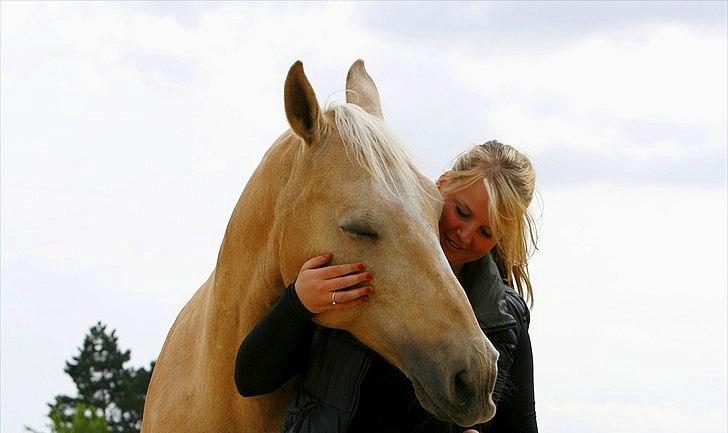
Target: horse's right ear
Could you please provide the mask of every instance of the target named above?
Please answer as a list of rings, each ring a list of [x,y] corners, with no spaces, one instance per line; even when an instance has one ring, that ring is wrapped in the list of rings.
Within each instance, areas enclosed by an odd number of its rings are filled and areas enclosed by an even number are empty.
[[[288,73],[285,83],[284,90],[285,110],[288,121],[293,131],[305,141],[309,145],[313,143],[318,139],[320,130],[323,120],[316,96],[311,85],[306,76],[301,61],[298,61],[293,64]]]

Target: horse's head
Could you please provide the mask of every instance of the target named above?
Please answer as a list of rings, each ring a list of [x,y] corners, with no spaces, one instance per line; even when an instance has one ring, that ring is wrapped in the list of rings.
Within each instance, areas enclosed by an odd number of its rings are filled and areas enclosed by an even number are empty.
[[[291,66],[285,85],[285,108],[292,133],[289,138],[300,146],[289,179],[277,205],[279,259],[284,280],[293,282],[304,260],[330,250],[336,263],[364,262],[373,273],[375,290],[368,303],[353,309],[334,309],[316,316],[315,321],[325,326],[347,330],[406,374],[414,385],[417,396],[424,408],[441,418],[465,426],[487,421],[494,415],[495,407],[491,398],[496,375],[497,352],[483,334],[462,288],[451,270],[438,242],[438,220],[441,209],[440,195],[434,185],[417,171],[383,121],[377,89],[359,59],[351,68],[347,77],[347,103],[322,111],[300,61]]]

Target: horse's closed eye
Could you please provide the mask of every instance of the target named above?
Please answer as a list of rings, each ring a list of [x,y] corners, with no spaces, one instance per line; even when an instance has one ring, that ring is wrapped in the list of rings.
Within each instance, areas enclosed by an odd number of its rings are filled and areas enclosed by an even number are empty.
[[[379,235],[375,231],[370,228],[361,225],[355,224],[348,224],[340,227],[346,236],[356,240],[365,239],[374,240],[378,239]]]

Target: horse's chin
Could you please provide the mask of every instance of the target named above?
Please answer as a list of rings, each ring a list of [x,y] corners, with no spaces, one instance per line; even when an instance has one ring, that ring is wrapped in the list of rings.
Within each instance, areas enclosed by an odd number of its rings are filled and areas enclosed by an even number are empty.
[[[437,398],[433,398],[421,383],[416,378],[410,378],[414,388],[416,396],[423,408],[442,421],[447,422],[451,422],[465,428],[490,421],[494,417],[496,409],[495,405],[491,397],[488,397],[487,407],[482,417],[478,417],[464,412],[442,397]]]

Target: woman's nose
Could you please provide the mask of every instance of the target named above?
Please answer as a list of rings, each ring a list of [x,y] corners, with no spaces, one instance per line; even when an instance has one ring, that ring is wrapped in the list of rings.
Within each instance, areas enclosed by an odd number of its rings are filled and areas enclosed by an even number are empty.
[[[471,240],[473,232],[473,228],[468,224],[464,224],[459,227],[458,231],[458,235],[463,246],[468,246]]]

